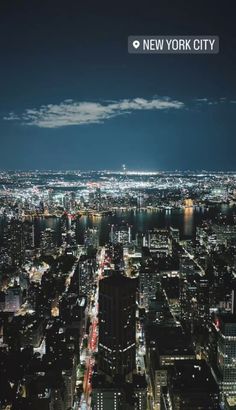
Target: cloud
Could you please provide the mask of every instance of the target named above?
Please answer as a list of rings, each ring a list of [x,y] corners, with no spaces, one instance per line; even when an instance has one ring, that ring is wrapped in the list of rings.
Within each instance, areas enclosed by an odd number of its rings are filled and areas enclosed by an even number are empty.
[[[12,112],[11,112],[7,115],[9,116],[3,117],[4,120],[11,121],[20,120],[20,117],[15,114]]]
[[[201,98],[197,98],[193,100],[198,106],[201,105],[211,105],[228,104],[232,104],[236,103],[236,101],[234,100],[230,100],[226,98],[228,97],[221,97],[217,99],[212,99],[205,97]]]
[[[226,101],[225,97],[221,98],[217,100],[215,100],[205,97],[201,98],[198,98],[194,100],[195,104],[196,102],[198,106],[201,105],[203,106],[208,105],[217,105],[221,103],[226,102]]]
[[[194,101],[198,103],[208,103],[209,102],[208,98],[204,97],[202,98],[196,98]]]
[[[180,109],[184,108],[185,106],[183,102],[166,97],[158,97],[150,99],[139,98],[131,99],[125,99],[116,101],[102,102],[78,102],[68,99],[59,104],[53,104],[43,105],[38,108],[33,108],[27,109],[20,115],[15,115],[12,111],[3,119],[10,121],[19,120],[24,124],[31,126],[36,126],[42,128],[56,128],[73,125],[77,125],[103,123],[104,121],[120,115],[130,114],[134,111]]]

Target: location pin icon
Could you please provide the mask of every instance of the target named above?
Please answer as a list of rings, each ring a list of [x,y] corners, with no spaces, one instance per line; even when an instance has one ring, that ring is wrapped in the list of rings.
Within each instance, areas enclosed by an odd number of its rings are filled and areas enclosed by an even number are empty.
[[[138,40],[134,40],[133,43],[133,47],[136,49],[138,49],[140,45],[140,42]]]

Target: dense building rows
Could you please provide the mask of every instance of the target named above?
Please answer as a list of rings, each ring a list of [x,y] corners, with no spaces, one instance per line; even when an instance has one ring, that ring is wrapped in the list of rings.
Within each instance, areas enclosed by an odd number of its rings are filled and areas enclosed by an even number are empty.
[[[71,409],[118,410],[180,410],[235,409],[236,401],[236,237],[235,179],[233,175],[136,175],[99,173],[94,177],[73,175],[70,180],[54,173],[50,177],[34,174],[4,175],[5,183],[14,185],[1,192],[0,249],[0,410],[67,410]],[[176,207],[181,210],[183,225],[191,217],[195,225],[191,237],[169,217]],[[149,212],[159,212],[164,221],[161,226],[155,225],[143,226],[143,214]],[[126,213],[131,211],[131,217],[138,215],[140,226],[133,226]],[[123,212],[120,223],[112,223],[113,214],[119,211]],[[31,198],[28,190],[22,191],[27,177],[34,193]],[[199,220],[194,213],[200,205],[207,210]],[[78,188],[71,190],[76,181],[81,184],[82,194]],[[60,179],[67,192],[56,187]],[[183,186],[173,185],[172,177],[176,184],[181,178]],[[142,189],[135,190],[141,183],[145,185]],[[104,179],[104,186],[98,185]]]

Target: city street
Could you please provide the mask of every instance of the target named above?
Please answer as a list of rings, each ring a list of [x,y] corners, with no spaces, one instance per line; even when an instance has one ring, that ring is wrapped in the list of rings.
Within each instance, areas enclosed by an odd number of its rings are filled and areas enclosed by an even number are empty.
[[[94,292],[88,305],[87,318],[91,321],[87,343],[87,347],[82,349],[81,356],[85,361],[86,368],[84,376],[83,387],[83,395],[82,393],[80,404],[78,409],[85,410],[89,410],[91,407],[91,380],[93,372],[94,363],[95,363],[94,355],[97,351],[98,337],[98,320],[97,316],[98,312],[98,283],[102,276],[104,267],[105,247],[99,249],[97,257],[97,265],[98,267],[95,274],[94,281],[95,285]],[[83,344],[81,342],[81,347]]]

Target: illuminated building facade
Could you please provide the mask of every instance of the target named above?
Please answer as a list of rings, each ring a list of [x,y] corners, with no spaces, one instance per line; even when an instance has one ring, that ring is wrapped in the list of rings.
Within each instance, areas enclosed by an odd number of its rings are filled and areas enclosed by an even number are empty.
[[[216,327],[218,331],[217,359],[217,362],[221,377],[221,387],[222,391],[226,394],[236,394],[236,316],[233,314],[223,314],[217,319],[216,323]]]

